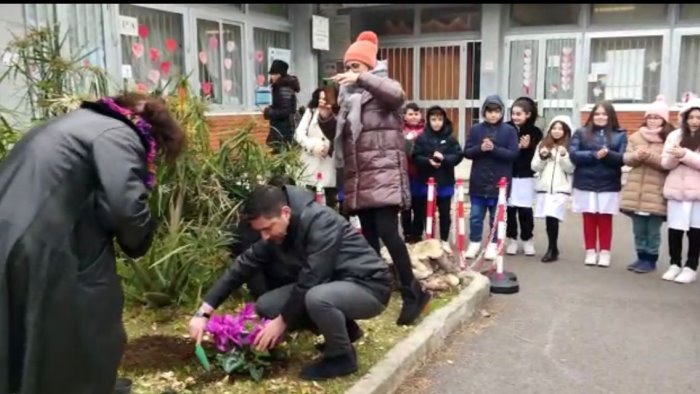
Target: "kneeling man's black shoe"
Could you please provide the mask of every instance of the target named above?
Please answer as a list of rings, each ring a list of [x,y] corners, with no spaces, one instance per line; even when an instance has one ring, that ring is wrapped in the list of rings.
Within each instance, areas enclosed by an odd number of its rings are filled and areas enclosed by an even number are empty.
[[[317,381],[335,378],[351,374],[357,371],[357,362],[355,352],[353,348],[351,352],[332,357],[327,357],[325,356],[316,362],[303,368],[300,373],[300,378],[306,380]]]

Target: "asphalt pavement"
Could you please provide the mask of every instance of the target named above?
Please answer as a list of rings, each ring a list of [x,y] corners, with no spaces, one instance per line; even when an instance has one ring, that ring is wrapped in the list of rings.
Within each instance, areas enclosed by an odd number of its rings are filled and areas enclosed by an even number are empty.
[[[517,273],[521,292],[511,295],[492,295],[476,321],[456,332],[443,350],[437,353],[400,388],[402,394],[505,393],[627,393],[644,394],[700,393],[700,282],[684,285],[663,281],[660,277],[668,266],[666,236],[662,243],[662,259],[656,272],[636,275],[625,268],[635,257],[630,219],[621,214],[614,219],[612,264],[610,268],[588,267],[583,264],[582,230],[580,216],[571,214],[562,225],[560,231],[561,260],[550,265],[539,262],[546,245],[544,221],[536,220],[537,257],[508,256],[505,261],[506,269]]]

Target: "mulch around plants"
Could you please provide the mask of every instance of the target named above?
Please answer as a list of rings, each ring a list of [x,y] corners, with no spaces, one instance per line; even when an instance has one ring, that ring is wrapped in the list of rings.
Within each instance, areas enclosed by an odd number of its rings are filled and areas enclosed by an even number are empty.
[[[125,371],[170,370],[194,362],[194,351],[195,343],[192,339],[173,336],[157,335],[146,335],[134,339],[127,343],[122,359],[121,366]]]

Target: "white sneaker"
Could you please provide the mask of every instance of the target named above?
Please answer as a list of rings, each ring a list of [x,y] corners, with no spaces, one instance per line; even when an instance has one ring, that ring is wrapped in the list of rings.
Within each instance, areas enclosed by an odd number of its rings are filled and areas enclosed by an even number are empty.
[[[663,280],[672,281],[681,273],[682,269],[680,266],[673,264],[668,269],[663,275],[662,278]]]
[[[516,255],[518,252],[519,247],[517,239],[513,239],[509,238],[505,241],[507,242],[506,253],[506,254],[511,255]]]
[[[476,258],[476,257],[479,252],[481,248],[481,242],[470,242],[464,256],[467,259],[472,259]]]
[[[598,266],[603,267],[609,267],[611,263],[611,258],[610,251],[605,250],[601,250],[598,260]]]
[[[534,239],[529,239],[531,240],[525,241],[523,248],[524,250],[524,254],[527,256],[534,256],[536,253],[534,242]]]
[[[598,257],[596,251],[597,250],[586,250],[585,258],[584,262],[586,265],[593,266],[597,264],[597,261]]]
[[[694,282],[697,280],[697,272],[694,270],[688,267],[684,267],[681,272],[674,280],[674,282],[678,283],[687,284]]]
[[[490,242],[492,243],[489,243],[486,249],[484,257],[487,260],[495,260],[497,257],[498,252],[497,248],[497,244],[494,242]]]

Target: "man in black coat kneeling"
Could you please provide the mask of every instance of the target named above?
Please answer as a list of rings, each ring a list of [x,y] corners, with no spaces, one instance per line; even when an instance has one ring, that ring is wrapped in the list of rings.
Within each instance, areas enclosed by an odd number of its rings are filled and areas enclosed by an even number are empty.
[[[260,351],[269,350],[286,331],[308,327],[309,320],[324,337],[323,358],[301,370],[300,378],[311,380],[321,380],[350,374],[357,370],[357,363],[352,341],[358,339],[360,334],[354,320],[372,318],[382,313],[390,299],[391,277],[388,267],[360,234],[345,219],[332,209],[316,203],[309,192],[299,187],[266,185],[256,188],[244,205],[242,213],[247,218],[252,229],[260,233],[261,239],[234,260],[223,275],[204,297],[204,302],[190,322],[190,334],[195,338],[200,338],[209,316],[227,297],[250,277],[266,267],[278,267],[297,276],[295,281],[270,290],[258,298],[255,304],[257,315],[271,319],[255,339],[254,344]]]

